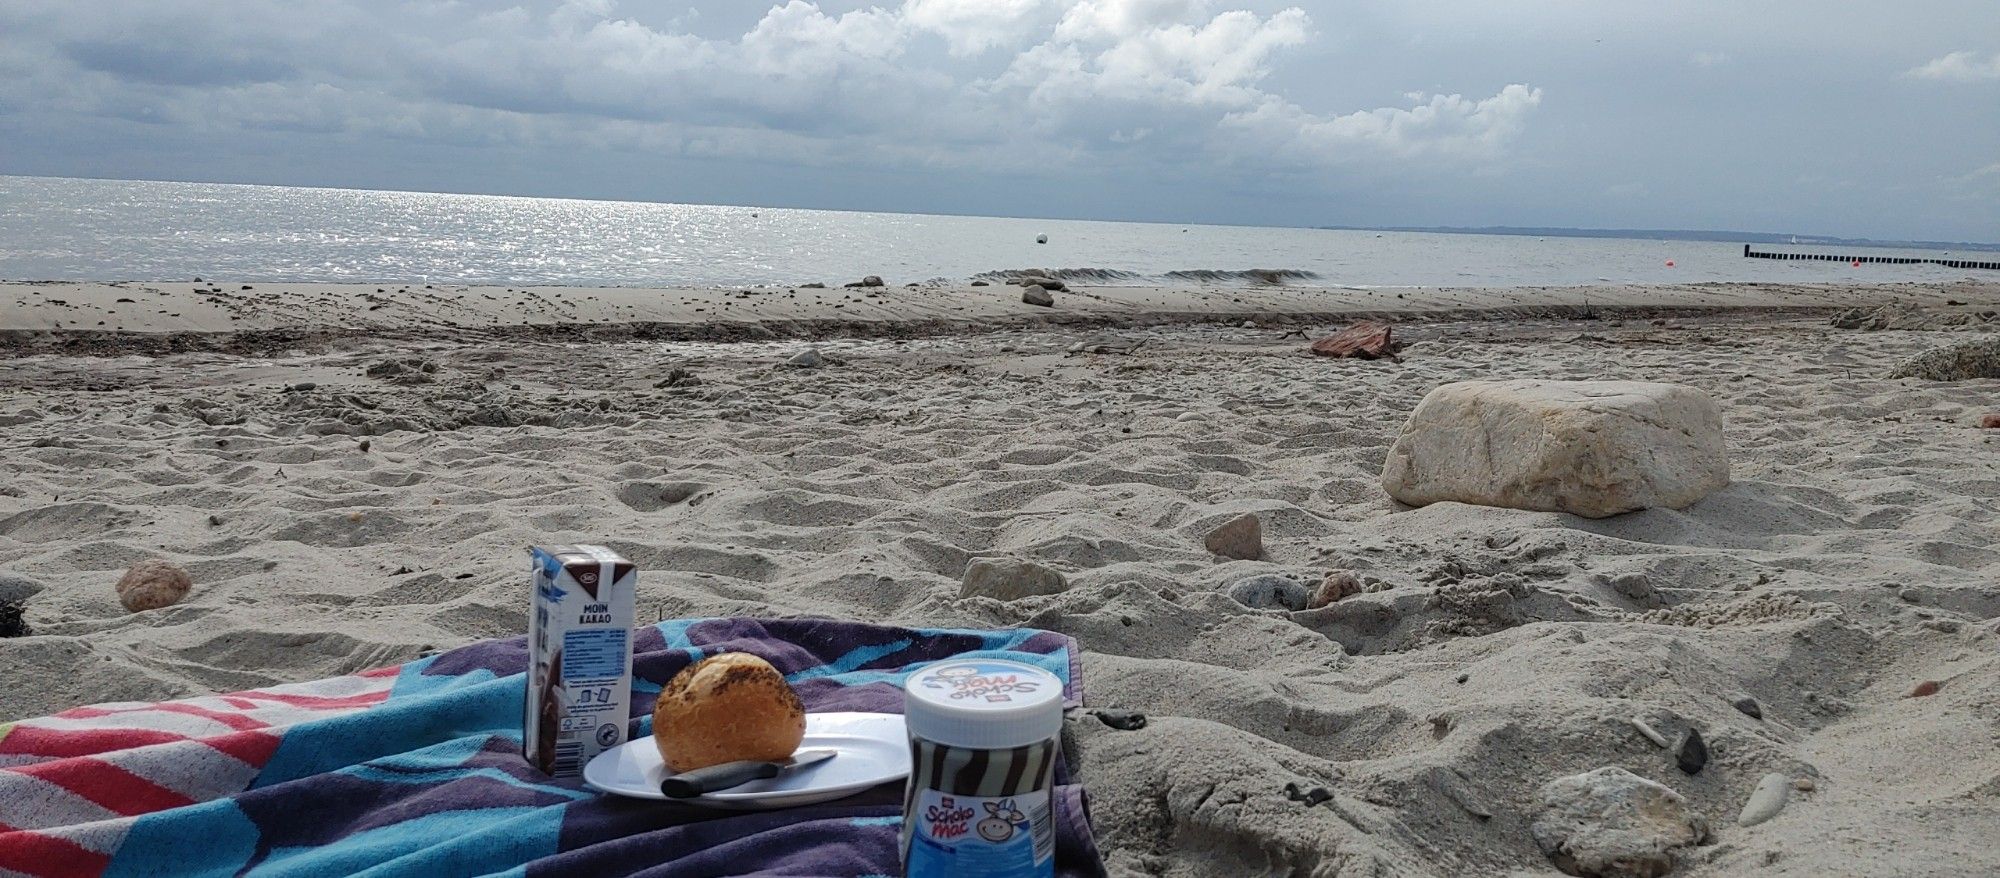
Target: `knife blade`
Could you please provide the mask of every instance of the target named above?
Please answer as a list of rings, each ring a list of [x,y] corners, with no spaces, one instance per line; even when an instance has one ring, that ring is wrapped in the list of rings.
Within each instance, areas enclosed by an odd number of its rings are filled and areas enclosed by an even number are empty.
[[[742,761],[719,764],[669,776],[661,782],[661,792],[671,799],[685,799],[732,788],[754,780],[774,778],[783,773],[831,759],[839,752],[834,748],[800,750],[785,760],[771,761]]]

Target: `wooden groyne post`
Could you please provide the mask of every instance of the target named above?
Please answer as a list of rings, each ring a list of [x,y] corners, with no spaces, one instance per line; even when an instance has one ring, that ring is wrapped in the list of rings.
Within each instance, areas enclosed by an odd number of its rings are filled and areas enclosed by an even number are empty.
[[[2000,270],[2000,259],[1987,260],[1950,259],[1931,257],[1870,256],[1854,256],[1829,254],[1755,251],[1750,244],[1744,244],[1743,257],[1751,258],[1786,260],[1827,261],[1869,264],[1929,264],[1962,269]]]

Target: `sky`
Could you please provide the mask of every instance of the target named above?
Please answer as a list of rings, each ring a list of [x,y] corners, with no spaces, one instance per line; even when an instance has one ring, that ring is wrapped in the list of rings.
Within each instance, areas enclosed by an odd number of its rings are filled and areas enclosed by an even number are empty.
[[[748,0],[483,0],[0,0],[0,173],[304,185],[961,214],[1287,225],[1497,225],[1724,229],[1907,239],[2000,241],[2000,1],[1825,2],[1821,0],[1369,0],[880,0],[876,3]]]

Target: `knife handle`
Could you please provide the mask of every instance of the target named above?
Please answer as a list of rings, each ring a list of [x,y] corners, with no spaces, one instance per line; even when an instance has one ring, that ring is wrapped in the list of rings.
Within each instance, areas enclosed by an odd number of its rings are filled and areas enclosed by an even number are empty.
[[[776,763],[763,761],[737,761],[705,767],[667,777],[661,783],[661,791],[667,797],[677,799],[693,798],[707,793],[728,789],[754,780],[776,777],[782,768]]]

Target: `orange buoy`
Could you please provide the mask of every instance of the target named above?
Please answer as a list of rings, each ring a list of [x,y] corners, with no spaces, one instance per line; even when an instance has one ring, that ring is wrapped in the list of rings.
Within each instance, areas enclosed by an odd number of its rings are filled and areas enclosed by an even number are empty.
[[[1855,259],[1852,263],[1852,267],[1860,267],[1862,264],[1861,260]]]

